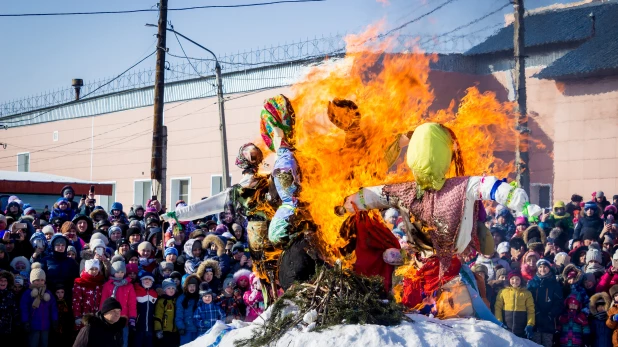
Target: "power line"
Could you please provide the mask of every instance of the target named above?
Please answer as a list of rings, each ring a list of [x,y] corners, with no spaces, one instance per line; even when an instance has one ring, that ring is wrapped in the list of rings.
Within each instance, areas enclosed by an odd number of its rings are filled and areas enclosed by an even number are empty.
[[[44,16],[56,16],[79,15],[92,15],[115,14],[124,14],[146,12],[157,12],[160,10],[151,8],[149,9],[126,10],[116,11],[79,12],[70,12],[48,13],[33,13],[11,14],[0,14],[0,17],[21,17]],[[256,3],[232,5],[214,5],[198,6],[179,8],[171,8],[167,11],[181,11],[201,9],[233,8],[253,7],[279,4],[296,3],[323,2],[327,0],[283,0],[279,1],[275,1],[260,3]]]
[[[55,106],[46,111],[24,120],[4,121],[2,122],[8,124],[12,124],[26,121],[30,121],[43,115],[48,113],[61,107],[66,106],[77,103],[81,101],[90,95],[91,95],[102,88],[108,85],[147,59],[156,53],[156,50],[147,56],[142,59],[112,79],[96,88],[79,99]]]

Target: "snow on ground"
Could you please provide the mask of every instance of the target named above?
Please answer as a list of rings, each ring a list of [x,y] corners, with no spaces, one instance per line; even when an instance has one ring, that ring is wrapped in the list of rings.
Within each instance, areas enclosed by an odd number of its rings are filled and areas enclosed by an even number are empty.
[[[408,316],[413,319],[413,323],[405,322],[397,326],[389,327],[374,325],[344,325],[336,326],[321,332],[310,332],[292,331],[283,336],[275,346],[290,347],[319,347],[340,346],[345,347],[360,346],[364,347],[383,346],[421,346],[425,347],[436,346],[446,346],[450,347],[463,346],[539,346],[529,340],[519,338],[504,329],[497,326],[491,322],[471,319],[457,319],[441,320],[420,315],[413,314]],[[258,325],[251,325],[227,332],[221,340],[219,346],[226,347],[233,347],[235,339],[250,338],[252,329]],[[225,324],[217,324],[209,333],[204,335],[184,347],[206,347],[211,345],[225,328]]]

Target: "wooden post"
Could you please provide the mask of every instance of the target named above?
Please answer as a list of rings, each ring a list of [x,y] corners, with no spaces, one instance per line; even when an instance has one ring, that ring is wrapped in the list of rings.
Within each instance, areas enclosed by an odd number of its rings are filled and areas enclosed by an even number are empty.
[[[525,48],[524,37],[525,33],[524,20],[524,0],[514,0],[514,52],[515,64],[514,73],[515,95],[517,103],[517,107],[516,128],[518,132],[516,143],[516,153],[515,160],[517,172],[516,178],[520,187],[530,194],[529,146],[528,145],[528,139],[529,133],[527,117],[526,87],[525,64]]]

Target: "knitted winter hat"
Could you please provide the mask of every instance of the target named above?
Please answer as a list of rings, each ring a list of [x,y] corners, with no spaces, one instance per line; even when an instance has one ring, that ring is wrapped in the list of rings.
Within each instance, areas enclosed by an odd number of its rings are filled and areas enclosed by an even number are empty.
[[[96,239],[92,240],[92,238],[89,244],[89,248],[94,251],[97,248],[106,248],[106,245],[102,239]]]
[[[162,282],[162,288],[164,292],[166,289],[171,287],[176,288],[176,285],[174,281],[170,278],[166,279]]]
[[[495,275],[497,280],[500,276],[507,276],[507,270],[504,268],[499,268],[501,269],[496,270]]]
[[[500,243],[497,248],[497,253],[499,254],[504,253],[508,253],[510,250],[510,245],[507,241]]]
[[[614,297],[617,293],[618,295],[618,285],[615,285],[610,288],[609,293],[612,299],[614,299]]]
[[[166,270],[173,271],[174,269],[174,264],[170,262],[164,261],[160,263],[159,266],[160,271],[162,272]]]
[[[175,279],[182,280],[182,276],[183,276],[180,272],[176,271],[174,271],[170,274],[170,278],[173,279]]]
[[[120,303],[113,297],[110,297],[104,301],[102,305],[100,310],[102,314],[105,314],[115,309],[122,309],[122,307]]]
[[[526,218],[520,216],[515,219],[515,225],[517,226],[522,225],[526,225],[528,224]]]
[[[77,252],[75,247],[71,245],[70,244],[67,248],[67,254],[71,252],[72,252],[77,255]]]
[[[138,247],[138,252],[141,252],[146,249],[153,250],[153,248],[152,244],[146,241],[144,241],[140,243]]]
[[[586,259],[585,257],[586,263],[587,263],[591,261],[594,261],[600,264],[601,264],[602,260],[602,256],[600,251],[596,249],[589,249],[586,254]]]
[[[546,259],[539,259],[536,263],[537,268],[542,265],[544,265],[550,268],[551,268],[551,263]]]
[[[576,278],[578,276],[578,272],[576,270],[573,270],[569,271],[567,275],[567,279]]]
[[[563,252],[559,252],[559,253],[555,255],[554,259],[554,263],[558,266],[564,265],[565,266],[570,264],[570,257],[567,253]]]
[[[126,266],[127,274],[134,273],[136,273],[137,274],[139,270],[138,265],[133,263],[128,263],[130,264],[126,264]]]
[[[166,257],[171,254],[178,256],[178,252],[176,248],[170,247],[171,248],[166,248],[164,253],[164,257]]]
[[[141,274],[139,276],[139,280],[141,281],[145,279],[149,279],[154,282],[154,277],[152,273],[143,271],[145,272],[141,272]]]
[[[86,272],[90,270],[92,268],[94,268],[101,269],[99,260],[95,259],[90,259],[85,261],[85,266],[84,268]]]
[[[45,225],[47,226],[43,227],[42,232],[45,234],[54,234],[55,232],[52,226],[50,225]]]
[[[92,245],[93,241],[97,240],[101,240],[104,244],[106,247],[109,243],[109,241],[108,239],[103,233],[99,232],[92,234],[90,241],[90,245]],[[93,249],[92,247],[91,249]]]
[[[522,279],[522,276],[520,272],[518,271],[512,271],[508,273],[507,279],[510,281],[511,278],[516,277],[520,277],[518,278]]]
[[[583,277],[582,283],[586,283],[584,282],[588,281],[592,282],[596,284],[596,277],[594,273],[585,273],[583,276]]]
[[[213,294],[213,293],[209,286],[209,284],[204,282],[200,284],[199,291],[200,296],[205,296],[210,295],[212,298]]]
[[[30,281],[31,283],[35,281],[36,280],[46,280],[46,275],[42,268],[41,269],[41,264],[37,262],[37,263],[32,264],[30,274]]]
[[[127,273],[126,268],[124,261],[116,261],[112,263],[111,270],[111,275],[113,276],[118,272],[122,272],[126,274]]]
[[[228,276],[224,281],[223,284],[223,289],[227,288],[228,287],[234,287],[235,285],[233,278]]]

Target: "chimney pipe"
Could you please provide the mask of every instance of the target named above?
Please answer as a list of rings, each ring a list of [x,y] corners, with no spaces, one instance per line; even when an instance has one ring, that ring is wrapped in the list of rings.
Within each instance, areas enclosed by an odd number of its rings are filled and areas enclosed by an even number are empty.
[[[83,85],[83,80],[81,79],[73,79],[72,82],[72,86],[74,87],[75,91],[75,100],[79,100],[80,96],[80,92],[81,88]]]

